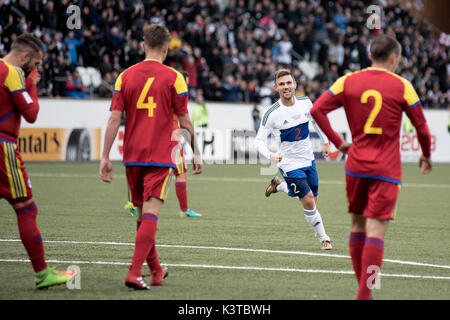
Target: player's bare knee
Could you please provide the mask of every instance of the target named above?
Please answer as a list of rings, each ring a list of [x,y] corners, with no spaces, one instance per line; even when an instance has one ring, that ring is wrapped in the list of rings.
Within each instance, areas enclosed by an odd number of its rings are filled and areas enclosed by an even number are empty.
[[[301,199],[302,204],[305,210],[311,210],[315,209],[315,202],[313,193],[310,191],[302,198]]]
[[[19,209],[28,205],[34,202],[34,199],[31,197],[27,198],[23,198],[12,200],[9,201],[9,202],[14,209]]]
[[[151,213],[157,216],[159,215],[161,209],[164,202],[160,199],[155,197],[150,197],[148,200],[144,201],[142,208],[142,214],[149,213]]]
[[[366,229],[367,237],[373,237],[381,239],[383,239],[389,223],[389,220],[382,220],[370,218],[367,218],[366,225]]]
[[[365,232],[366,230],[366,218],[362,215],[364,214],[358,214],[352,213],[351,216],[352,219],[351,224],[351,232]]]

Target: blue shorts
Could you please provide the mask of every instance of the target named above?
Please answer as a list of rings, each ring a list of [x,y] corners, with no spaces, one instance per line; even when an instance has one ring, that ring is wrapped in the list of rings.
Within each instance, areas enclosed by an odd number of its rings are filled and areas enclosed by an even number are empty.
[[[311,166],[306,167],[293,170],[286,173],[285,174],[283,170],[279,169],[281,173],[287,184],[289,191],[288,195],[292,197],[304,198],[311,190],[315,198],[318,194],[318,183],[319,185],[317,170],[316,171],[315,161],[313,160]]]

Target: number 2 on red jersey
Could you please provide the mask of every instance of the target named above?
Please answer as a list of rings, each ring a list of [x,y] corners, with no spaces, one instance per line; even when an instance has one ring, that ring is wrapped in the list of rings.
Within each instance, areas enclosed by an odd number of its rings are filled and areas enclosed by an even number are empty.
[[[382,128],[378,127],[374,127],[372,126],[377,116],[381,110],[382,104],[382,96],[380,92],[376,90],[370,89],[372,90],[365,90],[361,96],[361,103],[368,103],[368,99],[369,97],[373,97],[375,101],[374,105],[364,126],[364,133],[367,134],[382,134]]]

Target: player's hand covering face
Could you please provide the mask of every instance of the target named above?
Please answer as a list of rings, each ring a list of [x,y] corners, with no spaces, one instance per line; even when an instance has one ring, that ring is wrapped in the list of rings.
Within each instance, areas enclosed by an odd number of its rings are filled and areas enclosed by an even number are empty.
[[[26,61],[22,67],[26,77],[28,77],[32,72],[36,70],[39,65],[42,58],[42,54],[41,53],[37,53],[33,54],[30,53],[25,57]]]

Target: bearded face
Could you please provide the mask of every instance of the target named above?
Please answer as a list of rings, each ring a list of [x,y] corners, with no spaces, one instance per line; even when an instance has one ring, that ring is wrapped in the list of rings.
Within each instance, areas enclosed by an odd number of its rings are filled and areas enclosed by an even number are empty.
[[[38,53],[30,53],[24,57],[25,61],[23,65],[22,64],[22,68],[25,74],[25,78],[26,77],[39,65],[42,58],[42,53],[40,52]]]
[[[33,71],[34,67],[33,63],[32,65],[32,61],[31,56],[27,61],[22,67],[23,70],[25,74],[25,77],[29,77],[27,76]]]

